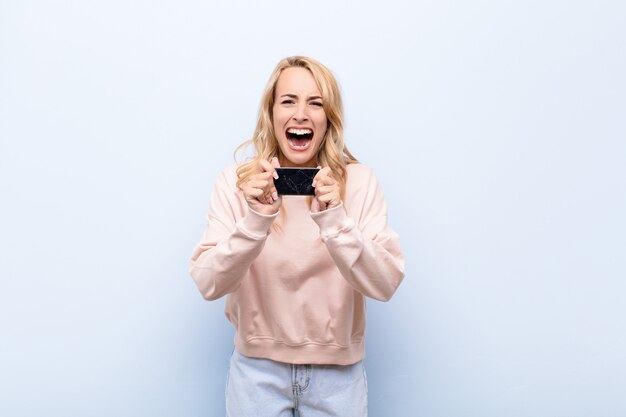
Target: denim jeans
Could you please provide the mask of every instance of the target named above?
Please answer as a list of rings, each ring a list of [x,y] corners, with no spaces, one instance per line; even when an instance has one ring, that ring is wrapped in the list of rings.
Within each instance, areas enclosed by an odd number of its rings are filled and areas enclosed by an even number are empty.
[[[363,360],[351,365],[297,365],[244,356],[235,350],[231,358],[226,387],[226,417],[367,417],[367,383]]]

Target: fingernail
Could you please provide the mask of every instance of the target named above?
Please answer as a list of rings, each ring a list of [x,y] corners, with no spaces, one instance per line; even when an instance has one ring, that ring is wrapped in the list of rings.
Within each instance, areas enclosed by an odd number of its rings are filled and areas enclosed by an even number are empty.
[[[277,172],[275,171],[274,170],[273,175],[274,179],[278,179],[279,177]]]
[[[276,191],[272,193],[272,196],[275,201],[278,199],[278,195]]]

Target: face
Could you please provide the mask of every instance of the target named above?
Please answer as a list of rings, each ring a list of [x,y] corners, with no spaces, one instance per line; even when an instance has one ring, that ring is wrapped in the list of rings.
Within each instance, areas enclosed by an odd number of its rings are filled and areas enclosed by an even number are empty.
[[[273,126],[282,156],[280,161],[281,166],[294,167],[315,167],[317,154],[327,129],[327,119],[322,104],[323,104],[321,94],[313,76],[307,69],[299,67],[291,67],[283,70],[280,75],[275,90],[275,102],[272,110],[273,116]]]

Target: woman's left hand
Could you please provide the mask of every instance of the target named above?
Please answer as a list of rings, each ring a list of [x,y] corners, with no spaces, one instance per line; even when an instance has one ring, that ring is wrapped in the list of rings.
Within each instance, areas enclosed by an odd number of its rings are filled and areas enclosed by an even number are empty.
[[[311,212],[318,212],[333,208],[341,204],[341,191],[339,182],[333,177],[333,173],[329,167],[323,167],[316,175],[313,180],[313,186],[315,189],[315,195],[311,207]]]

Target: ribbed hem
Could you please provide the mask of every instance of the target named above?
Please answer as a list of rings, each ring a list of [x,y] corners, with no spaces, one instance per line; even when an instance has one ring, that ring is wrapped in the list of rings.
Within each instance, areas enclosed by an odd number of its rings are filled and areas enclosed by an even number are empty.
[[[270,230],[271,226],[278,214],[270,215],[265,215],[248,208],[247,214],[237,223],[240,230],[252,239],[258,240],[266,238]]]
[[[351,230],[355,225],[354,220],[347,216],[343,203],[342,203],[337,206],[327,210],[311,214],[312,219],[317,223],[320,228],[320,236],[323,242],[324,241],[329,238],[336,236],[340,233]]]
[[[265,358],[280,362],[294,364],[339,365],[351,365],[365,358],[364,340],[355,341],[348,346],[330,345],[313,343],[309,343],[298,345],[288,345],[270,338],[261,338],[253,339],[247,342],[240,339],[236,333],[234,341],[236,348],[241,354],[251,357]]]

